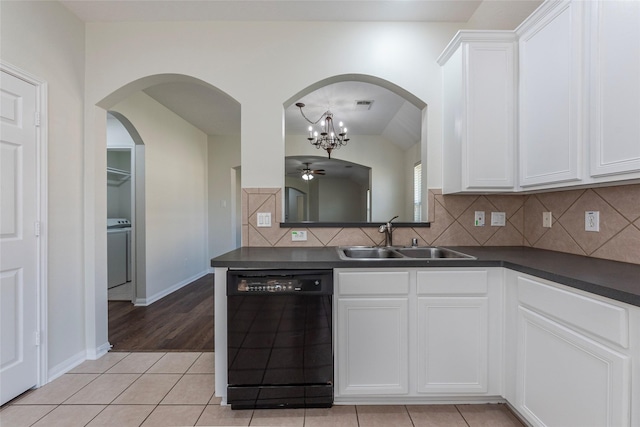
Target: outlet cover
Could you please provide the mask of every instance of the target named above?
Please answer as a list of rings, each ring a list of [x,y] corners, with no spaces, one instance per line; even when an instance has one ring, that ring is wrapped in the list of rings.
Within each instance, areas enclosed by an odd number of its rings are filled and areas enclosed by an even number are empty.
[[[542,226],[546,228],[551,228],[552,226],[552,212],[543,212],[543,224]]]
[[[291,237],[292,241],[307,241],[307,231],[303,230],[299,230],[301,231],[292,231],[291,233]]]
[[[475,211],[475,215],[474,224],[476,227],[485,225],[485,212],[483,211]]]
[[[272,213],[269,212],[265,213],[257,213],[257,227],[271,227],[271,214]]]
[[[594,232],[599,232],[599,211],[586,211],[585,214],[585,231]]]
[[[504,212],[491,212],[491,226],[505,226],[506,224],[506,213]]]

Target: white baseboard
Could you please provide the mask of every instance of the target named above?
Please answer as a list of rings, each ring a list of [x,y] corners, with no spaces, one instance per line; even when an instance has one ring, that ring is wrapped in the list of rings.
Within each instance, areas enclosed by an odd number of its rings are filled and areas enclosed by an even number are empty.
[[[108,341],[95,349],[86,349],[85,351],[79,352],[66,360],[49,369],[48,374],[47,383],[52,381],[73,369],[82,363],[87,360],[95,360],[101,357],[109,351],[112,347]]]
[[[170,287],[147,298],[136,298],[134,305],[137,306],[148,306],[162,298],[201,278],[210,273],[208,269],[207,269]]]
[[[66,373],[82,363],[87,359],[87,351],[81,351],[69,358],[53,367],[48,370],[48,374],[47,383],[52,381]]]

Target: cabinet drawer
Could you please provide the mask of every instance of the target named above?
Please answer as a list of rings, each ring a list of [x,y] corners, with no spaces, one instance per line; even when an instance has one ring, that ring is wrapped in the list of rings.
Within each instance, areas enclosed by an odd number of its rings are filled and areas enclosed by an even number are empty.
[[[418,295],[453,295],[457,294],[472,295],[485,295],[488,291],[488,272],[475,270],[470,271],[464,270],[432,270],[428,271],[417,271],[417,291]]]
[[[629,329],[629,323],[627,310],[621,307],[556,288],[524,277],[517,277],[518,297],[520,302],[540,312],[544,313],[623,347],[628,349]]]
[[[409,271],[382,271],[378,272],[338,272],[338,295],[366,295],[375,294],[376,296],[383,295],[388,295],[409,294]]]

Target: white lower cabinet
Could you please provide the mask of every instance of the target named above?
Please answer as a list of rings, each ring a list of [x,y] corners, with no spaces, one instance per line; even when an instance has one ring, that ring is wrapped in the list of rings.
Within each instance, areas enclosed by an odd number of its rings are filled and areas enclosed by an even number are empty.
[[[488,389],[489,335],[490,334],[488,284],[488,271],[464,271],[430,270],[432,271],[417,271],[417,392],[422,393],[486,393]]]
[[[589,427],[622,427],[631,425],[632,354],[629,339],[629,311],[625,307],[565,289],[561,285],[520,274],[511,274],[512,280],[507,280],[507,288],[512,287],[513,296],[517,301],[517,308],[511,311],[511,316],[516,316],[511,343],[515,346],[515,361],[512,365],[514,380],[513,395],[507,397],[518,412],[534,426]]]
[[[337,358],[337,392],[342,395],[388,395],[407,394],[409,390],[409,341],[408,337],[409,321],[409,273],[405,271],[354,272],[350,271],[337,273],[338,280],[336,352]]]
[[[502,333],[502,273],[493,269],[431,269],[358,270],[352,269],[336,270],[335,292],[336,314],[335,333],[336,341],[336,398],[364,402],[376,402],[375,397],[386,397],[407,400],[394,400],[414,403],[434,401],[445,396],[456,398],[486,396],[500,396],[502,349],[500,344]]]

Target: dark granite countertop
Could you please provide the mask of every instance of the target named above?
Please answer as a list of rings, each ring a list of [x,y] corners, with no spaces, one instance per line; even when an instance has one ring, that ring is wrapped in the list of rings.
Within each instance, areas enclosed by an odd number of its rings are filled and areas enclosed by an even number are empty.
[[[397,259],[373,260],[341,260],[335,247],[287,248],[257,247],[243,247],[222,255],[211,260],[211,267],[277,269],[348,268],[422,267],[503,267],[566,285],[578,289],[640,307],[640,265],[613,261],[526,247],[449,247],[473,256],[478,259],[418,260]]]

